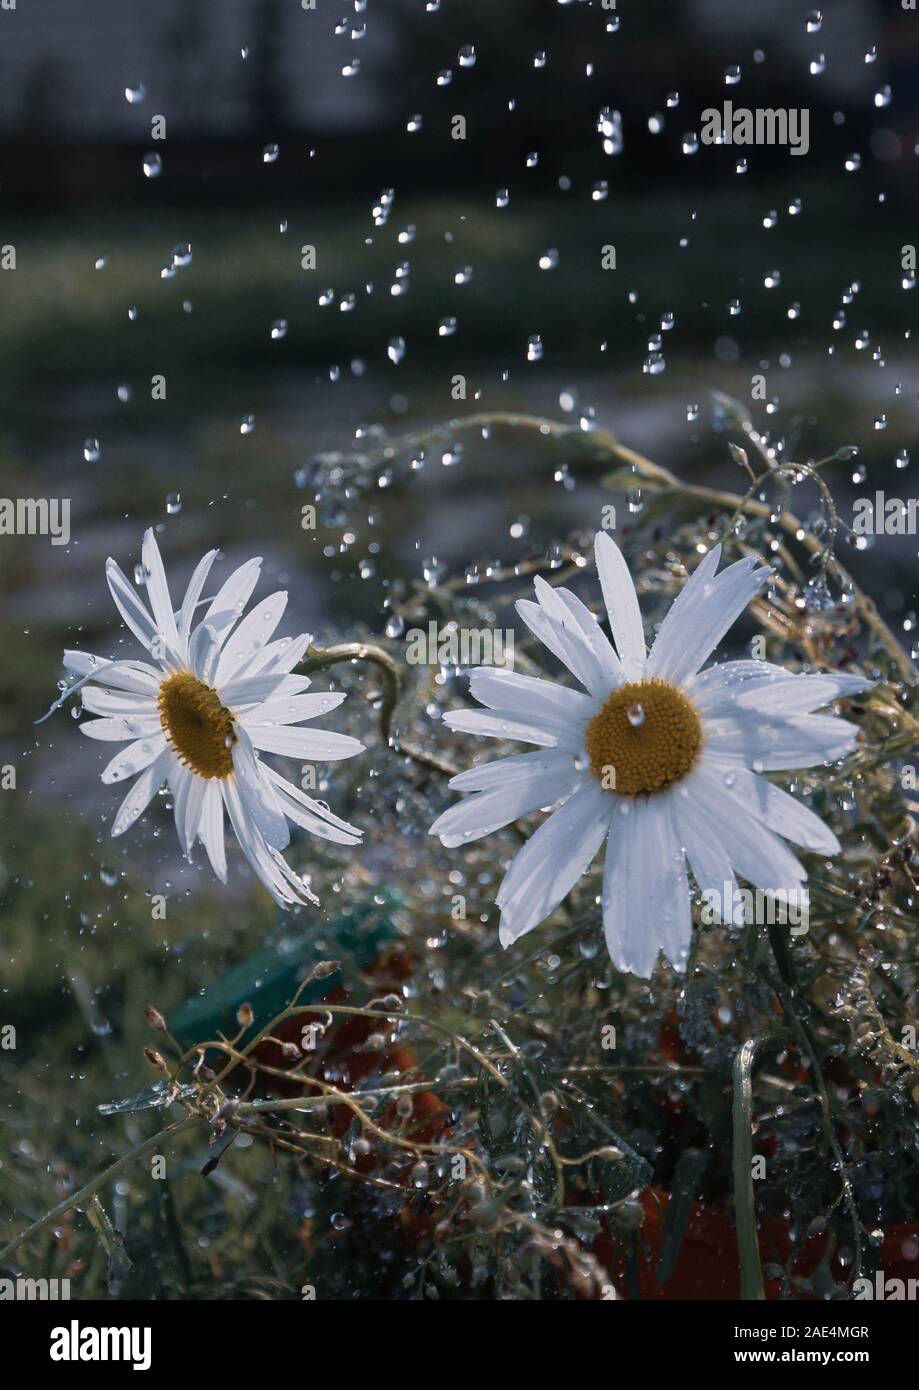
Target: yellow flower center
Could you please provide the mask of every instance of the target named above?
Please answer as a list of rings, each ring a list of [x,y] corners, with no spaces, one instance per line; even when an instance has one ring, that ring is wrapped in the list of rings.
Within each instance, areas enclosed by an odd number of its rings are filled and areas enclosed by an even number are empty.
[[[223,706],[216,691],[189,672],[178,672],[166,678],[159,687],[158,704],[161,723],[180,760],[198,776],[207,779],[228,777],[233,771],[231,747],[236,740],[231,712]]]
[[[648,795],[662,791],[681,780],[694,765],[702,744],[702,730],[698,713],[681,690],[664,680],[653,679],[628,684],[613,692],[587,726],[586,747],[591,769],[605,789],[627,796]]]

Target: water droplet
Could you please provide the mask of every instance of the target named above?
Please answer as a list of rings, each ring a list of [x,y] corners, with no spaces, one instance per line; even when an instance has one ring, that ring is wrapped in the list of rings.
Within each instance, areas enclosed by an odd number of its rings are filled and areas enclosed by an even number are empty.
[[[126,86],[124,90],[125,100],[130,104],[138,104],[144,100],[146,93],[145,87],[143,83],[137,83],[136,85],[130,86]]]
[[[98,439],[90,437],[84,440],[83,453],[85,461],[92,463],[97,462],[101,456],[101,447]]]
[[[724,81],[726,86],[737,85],[741,80],[741,66],[734,64],[725,69],[724,74]]]
[[[823,15],[820,10],[814,9],[807,15],[806,24],[806,32],[811,33],[816,33],[822,28],[823,20]]]
[[[279,146],[275,143],[270,143],[265,145],[262,151],[262,162],[267,164],[276,162],[279,156]]]
[[[400,363],[404,358],[406,351],[406,344],[403,337],[394,337],[389,342],[387,350],[387,354],[390,360],[395,364]]]
[[[476,65],[476,55],[474,46],[470,44],[466,44],[459,49],[458,56],[459,65],[464,68],[470,68]]]
[[[244,435],[252,434],[256,426],[256,418],[252,413],[242,418],[240,425],[240,433]]]
[[[541,336],[537,334],[529,337],[527,341],[526,354],[526,360],[529,362],[536,362],[542,359],[544,351]]]
[[[282,339],[286,336],[288,329],[288,324],[286,319],[277,319],[272,323],[270,331],[270,336],[272,340],[278,340]]]
[[[628,707],[627,712],[628,721],[632,727],[641,727],[645,721],[645,712],[643,706],[639,703],[634,703]]]
[[[158,152],[153,151],[147,153],[143,156],[142,167],[144,176],[151,179],[159,176],[162,171],[162,159]]]
[[[540,255],[538,262],[540,270],[550,270],[556,268],[559,262],[559,253],[557,249],[553,248],[549,248]]]
[[[171,492],[167,494],[165,503],[167,515],[175,515],[181,512],[182,506],[181,494],[177,492]]]

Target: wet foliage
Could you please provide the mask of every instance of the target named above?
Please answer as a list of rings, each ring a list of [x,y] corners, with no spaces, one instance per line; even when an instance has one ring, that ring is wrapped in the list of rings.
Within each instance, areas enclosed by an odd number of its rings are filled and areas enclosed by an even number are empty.
[[[306,658],[317,679],[348,690],[340,728],[365,738],[368,754],[333,770],[336,809],[373,829],[357,853],[300,839],[291,858],[321,898],[322,910],[274,919],[256,892],[236,903],[219,962],[207,950],[225,915],[216,893],[202,893],[195,939],[151,932],[125,869],[96,871],[81,898],[86,948],[68,983],[91,1031],[49,1029],[48,1046],[30,1029],[25,1064],[0,1063],[23,1101],[4,1124],[5,1237],[13,1239],[32,1218],[38,1229],[3,1262],[79,1281],[81,1296],[318,1298],[606,1298],[667,1287],[692,1224],[724,1218],[723,1288],[738,1277],[753,1296],[763,1279],[787,1296],[850,1297],[852,1281],[879,1262],[916,1259],[914,1215],[919,1196],[915,803],[908,774],[919,727],[910,657],[845,568],[846,533],[833,504],[834,477],[852,457],[846,445],[828,459],[799,463],[783,438],[761,435],[740,405],[716,397],[711,447],[735,458],[742,484],[735,494],[680,480],[596,427],[520,417],[467,418],[406,439],[369,429],[350,451],[318,456],[298,471],[297,486],[343,532],[383,489],[411,489],[427,467],[501,445],[550,454],[559,469],[606,484],[648,623],[658,622],[704,550],[722,540],[728,560],[757,553],[776,571],[730,639],[736,655],[754,638],[787,669],[863,671],[877,683],[842,709],[862,730],[857,751],[841,765],[775,778],[834,827],[844,850],[834,861],[809,854],[810,927],[696,925],[685,977],[662,964],[648,983],[614,970],[603,946],[596,865],[547,922],[506,953],[498,946],[495,887],[535,816],[461,849],[447,851],[428,832],[453,772],[499,750],[446,730],[441,715],[469,698],[457,665],[406,662],[410,631],[509,628],[535,574],[574,587],[596,612],[599,598],[586,531],[536,546],[522,525],[502,557],[474,555],[458,575],[427,555],[416,578],[391,584],[384,632],[347,633]],[[53,819],[16,852],[4,892],[19,978],[10,1019],[54,1015],[60,999],[29,960],[44,855],[69,853]],[[518,625],[515,669],[566,679]],[[47,904],[43,951],[67,954],[59,906]],[[145,821],[166,837],[169,797]],[[43,1222],[43,1213],[74,1200],[78,1209]],[[120,952],[119,931],[131,933],[133,954]]]

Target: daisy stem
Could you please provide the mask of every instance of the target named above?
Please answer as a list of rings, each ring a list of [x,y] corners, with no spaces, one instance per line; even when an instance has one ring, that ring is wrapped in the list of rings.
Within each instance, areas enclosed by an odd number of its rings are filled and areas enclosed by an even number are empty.
[[[749,1301],[763,1301],[765,1297],[756,1223],[756,1210],[752,1171],[753,1153],[753,1069],[759,1053],[768,1045],[779,1041],[775,1036],[768,1034],[749,1039],[736,1054],[733,1070],[733,1175],[734,1199],[741,1281],[741,1299]]]
[[[391,738],[391,728],[393,712],[401,694],[402,678],[398,662],[387,652],[381,648],[356,641],[320,649],[311,646],[300,668],[305,673],[322,670],[339,663],[358,660],[370,662],[378,667],[382,675],[383,693],[380,704],[379,723],[382,740],[388,745]]]

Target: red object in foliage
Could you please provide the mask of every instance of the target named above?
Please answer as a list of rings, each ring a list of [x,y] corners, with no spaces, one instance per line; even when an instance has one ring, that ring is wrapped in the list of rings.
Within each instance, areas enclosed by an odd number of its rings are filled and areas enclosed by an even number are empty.
[[[648,1188],[642,1198],[645,1218],[640,1237],[642,1254],[639,1266],[639,1298],[645,1300],[740,1300],[739,1260],[736,1227],[725,1209],[695,1203],[685,1229],[680,1256],[672,1273],[663,1288],[657,1284],[656,1267],[661,1250],[662,1229],[670,1194],[660,1189]],[[886,1226],[884,1241],[876,1253],[877,1265],[888,1279],[919,1279],[919,1223],[900,1223]],[[763,1221],[758,1233],[762,1265],[785,1262],[791,1249],[787,1223],[780,1220]],[[826,1236],[809,1239],[799,1253],[792,1272],[801,1278],[812,1274],[825,1254]],[[595,1247],[595,1254],[610,1269],[620,1296],[627,1297],[624,1267],[614,1258],[611,1244],[606,1236]],[[775,1280],[765,1279],[766,1299],[780,1299],[782,1286]],[[832,1274],[841,1282],[852,1274],[831,1261]],[[910,1259],[913,1249],[918,1257]]]

